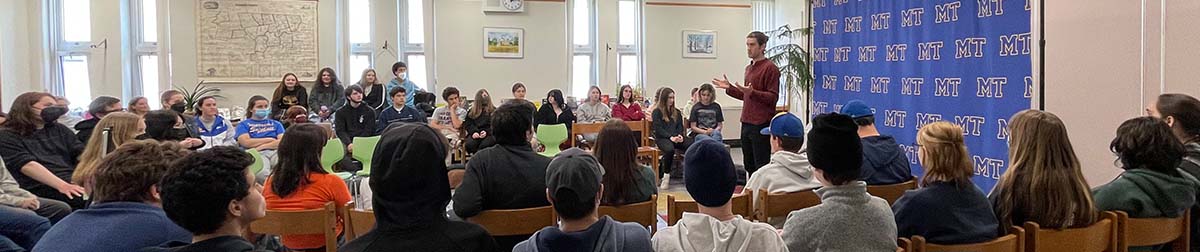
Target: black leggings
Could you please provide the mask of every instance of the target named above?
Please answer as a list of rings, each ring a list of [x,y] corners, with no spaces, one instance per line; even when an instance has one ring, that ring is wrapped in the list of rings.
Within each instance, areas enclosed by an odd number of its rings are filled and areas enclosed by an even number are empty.
[[[692,139],[687,137],[685,137],[683,142],[677,143],[670,141],[670,139],[656,139],[655,141],[661,155],[659,159],[659,172],[660,178],[665,178],[665,174],[669,174],[674,164],[674,157],[676,153],[685,153],[687,148],[691,145]]]

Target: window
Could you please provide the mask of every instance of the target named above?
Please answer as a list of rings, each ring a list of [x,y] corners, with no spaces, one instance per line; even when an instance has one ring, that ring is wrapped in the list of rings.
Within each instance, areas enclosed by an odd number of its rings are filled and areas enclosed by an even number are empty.
[[[591,0],[571,0],[568,6],[570,15],[571,40],[573,51],[571,62],[571,78],[570,95],[576,97],[586,97],[589,87],[597,83],[596,44],[596,20],[595,2]]]
[[[618,81],[620,85],[630,85],[634,87],[640,87],[642,83],[641,44],[641,0],[620,0],[618,3],[618,46],[617,50],[619,58],[618,65],[619,70],[618,77]]]
[[[157,11],[157,0],[131,0],[130,4],[131,10],[130,22],[133,27],[130,30],[130,40],[134,46],[131,71],[131,93],[136,96],[157,97],[161,87],[159,76],[160,68],[158,53],[159,49],[157,36],[158,32]],[[158,107],[159,99],[148,99],[148,106],[153,107]]]
[[[399,18],[400,36],[399,40],[401,60],[407,64],[407,77],[411,81],[418,87],[427,91],[437,93],[432,90],[427,77],[431,69],[427,65],[425,54],[425,17],[424,0],[404,0],[400,2]]]
[[[49,2],[47,9],[51,15],[46,19],[52,41],[51,50],[55,57],[50,64],[51,70],[51,85],[49,89],[52,94],[65,97],[72,102],[72,107],[79,108],[87,105],[91,99],[89,69],[89,61],[91,41],[90,0],[56,0]]]
[[[753,29],[756,31],[761,31],[772,37],[767,44],[768,51],[766,56],[770,57],[770,53],[769,49],[777,45],[784,43],[790,43],[790,41],[781,41],[782,38],[775,37],[773,33],[778,27],[775,22],[774,11],[774,0],[755,0],[751,2]],[[777,103],[776,106],[786,106],[789,91],[785,82],[785,78],[781,76]],[[785,64],[787,62],[776,62]]]
[[[349,66],[349,71],[343,74],[350,83],[356,83],[360,81],[362,71],[373,67],[373,55],[374,47],[372,43],[373,32],[372,13],[369,0],[350,0],[348,4],[348,35],[351,51]],[[380,74],[377,70],[377,76]]]

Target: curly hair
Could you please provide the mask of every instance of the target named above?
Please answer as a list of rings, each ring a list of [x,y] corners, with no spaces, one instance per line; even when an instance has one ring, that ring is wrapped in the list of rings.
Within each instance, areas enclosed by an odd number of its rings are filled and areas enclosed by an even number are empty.
[[[97,167],[94,176],[94,188],[92,194],[95,203],[114,202],[142,202],[155,201],[151,187],[157,185],[166,173],[172,162],[187,156],[190,152],[176,142],[160,142],[153,140],[140,140],[122,145],[105,157]]]
[[[196,235],[209,234],[214,233],[224,222],[230,201],[243,199],[247,196],[252,185],[247,179],[247,167],[254,163],[253,157],[236,147],[218,146],[188,156],[172,164],[169,172],[162,180],[160,191],[164,212],[173,222]]]

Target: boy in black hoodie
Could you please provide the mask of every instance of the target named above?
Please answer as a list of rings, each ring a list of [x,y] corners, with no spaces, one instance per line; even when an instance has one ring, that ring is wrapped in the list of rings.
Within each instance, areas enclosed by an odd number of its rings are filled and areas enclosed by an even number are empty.
[[[886,185],[903,183],[913,178],[910,166],[910,162],[904,151],[901,150],[893,137],[886,135],[881,135],[875,126],[874,112],[862,100],[852,100],[842,107],[840,113],[850,116],[858,126],[858,134],[861,138],[863,153],[863,160],[860,179],[864,181],[869,185]]]

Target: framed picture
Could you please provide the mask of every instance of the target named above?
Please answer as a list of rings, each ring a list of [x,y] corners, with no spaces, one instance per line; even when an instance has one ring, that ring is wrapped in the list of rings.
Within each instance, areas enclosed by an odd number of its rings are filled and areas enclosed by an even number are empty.
[[[716,37],[717,35],[715,31],[707,30],[684,30],[682,34],[683,48],[683,58],[717,58]]]
[[[483,56],[486,58],[523,58],[524,52],[524,29],[520,28],[490,27],[484,27],[483,32]]]

